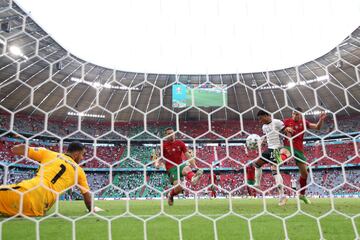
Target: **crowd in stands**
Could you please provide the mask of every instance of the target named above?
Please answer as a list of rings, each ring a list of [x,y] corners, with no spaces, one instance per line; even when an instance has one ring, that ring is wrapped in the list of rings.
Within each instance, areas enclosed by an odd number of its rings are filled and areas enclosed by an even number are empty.
[[[150,158],[153,147],[140,145],[132,145],[130,148],[130,154],[128,154],[128,149],[127,145],[121,144],[106,146],[98,146],[86,145],[86,152],[84,161],[80,165],[86,168],[108,168],[112,165],[115,168],[135,168],[152,167]],[[259,151],[248,150],[245,146],[215,146],[197,145],[193,152],[197,160],[199,168],[209,168],[217,162],[218,167],[239,169],[244,165],[249,163],[249,161],[259,158]],[[354,144],[354,142],[346,142],[339,144],[326,144],[324,148],[321,144],[308,146],[305,146],[305,154],[308,159],[308,163],[315,167],[330,165],[338,165],[342,163],[360,164],[360,158],[356,153],[356,146],[359,150],[360,143]],[[14,163],[31,165],[35,165],[35,162],[18,156],[14,156],[10,151],[12,146],[19,142],[12,142],[7,139],[3,138],[0,141],[0,161],[7,164]],[[30,146],[38,146],[45,147],[54,151],[60,151],[58,143],[40,142],[32,142]],[[292,158],[284,163],[284,166],[295,166],[295,162]],[[191,145],[188,149],[193,149]]]
[[[86,172],[90,188],[97,198],[131,198],[131,199],[160,197],[162,192],[164,196],[171,186],[167,175],[163,172],[147,172],[144,176],[144,172],[113,172],[111,185],[108,172]],[[344,175],[339,169],[326,169],[328,170],[312,171],[312,176],[308,180],[308,187],[307,191],[310,196],[322,197],[329,196],[331,189],[333,195],[355,194],[360,195],[360,169],[347,170]],[[216,173],[219,177],[215,182],[216,190],[219,196],[229,197],[229,195],[233,196],[242,197],[248,196],[248,191],[243,171],[219,171]],[[196,192],[199,196],[206,196],[212,183],[209,173],[205,173],[196,187],[187,182],[184,183],[187,189],[184,191],[184,195],[191,196]],[[36,170],[28,170],[21,168],[13,168],[8,171],[6,184],[18,183],[22,180],[32,178],[35,174]],[[261,191],[257,191],[257,196],[269,195],[276,196],[277,192],[274,179],[272,175],[269,171],[265,171],[262,176]],[[284,184],[289,188],[286,188],[286,194],[293,196],[294,192],[290,191],[292,178],[298,180],[299,176],[298,171],[287,171],[282,173],[284,180]],[[68,191],[65,195],[70,195],[76,198],[81,196],[77,187],[73,187],[74,191]],[[0,183],[5,185],[4,171],[0,169]]]
[[[167,175],[162,171],[154,171],[150,158],[153,147],[145,144],[135,143],[128,148],[128,142],[118,142],[108,145],[100,145],[86,144],[86,152],[84,161],[80,165],[87,170],[88,182],[98,198],[118,198],[122,197],[137,198],[148,198],[159,197],[161,192],[167,191],[170,186]],[[309,194],[323,196],[330,194],[328,190],[334,188],[333,194],[359,193],[360,190],[348,184],[341,185],[344,181],[344,176],[341,171],[321,167],[343,163],[360,164],[360,156],[355,154],[360,151],[360,142],[328,142],[324,145],[320,142],[314,142],[305,146],[305,153],[311,166],[313,183],[309,187]],[[250,151],[243,145],[208,145],[199,142],[195,147],[190,144],[189,148],[193,150],[199,167],[209,169],[212,165],[218,172],[222,167],[229,170],[222,170],[217,184],[219,196],[227,196],[230,192],[231,196],[242,196],[247,195],[247,189],[244,184],[243,165],[259,157],[258,151]],[[72,138],[87,139],[91,137],[101,137],[101,139],[123,139],[120,135],[137,139],[151,139],[155,136],[162,137],[163,130],[170,125],[174,127],[174,123],[161,123],[149,122],[147,128],[152,135],[144,133],[140,135],[144,129],[143,123],[115,123],[114,128],[115,132],[108,133],[111,126],[106,122],[95,122],[88,120],[82,122],[81,129],[85,134],[78,132],[78,123],[70,119],[63,122],[53,120],[49,118],[47,128],[41,135],[48,135],[55,134],[62,137],[71,135]],[[238,133],[241,129],[239,121],[212,122],[210,127],[206,122],[180,122],[180,129],[184,134],[179,133],[177,137],[182,138],[218,139],[219,137],[246,138],[247,133],[256,133],[262,136],[259,122],[244,120],[243,124],[245,132]],[[0,142],[0,184],[15,183],[34,176],[37,166],[36,162],[12,154],[10,150],[20,139],[15,133],[11,138],[1,137]],[[38,116],[26,117],[20,115],[15,117],[13,130],[21,134],[37,134],[44,131],[44,119]],[[344,132],[357,132],[360,128],[360,116],[354,118],[338,117],[338,129]],[[203,195],[207,193],[207,187],[211,184],[209,174],[206,173],[195,188],[186,182],[189,191],[183,193],[190,196],[195,191],[201,191]],[[276,194],[276,189],[266,191],[274,186],[274,180],[270,172],[265,172],[262,179],[262,189],[267,195]],[[347,182],[360,188],[360,169],[346,169],[345,175]],[[61,151],[58,142],[49,140],[30,141],[30,146],[42,146],[54,151]],[[314,133],[324,135],[334,131],[335,125],[329,118],[322,130]],[[5,130],[9,129],[9,115],[0,114],[0,129]],[[298,179],[298,172],[283,172],[285,185],[290,186],[290,178]],[[75,198],[80,197],[78,190],[66,194]],[[284,166],[295,166],[294,160],[290,159]],[[7,176],[4,175],[5,164],[10,166]],[[210,128],[215,134],[207,133]],[[111,174],[109,169],[114,170]]]
[[[61,137],[70,136],[73,138],[91,138],[89,137],[104,139],[122,139],[120,136],[111,131],[111,125],[108,119],[92,119],[86,118],[81,122],[81,126],[78,126],[78,122],[76,118],[69,116],[63,121],[53,120],[50,114],[47,124],[47,129],[44,129],[45,117],[40,115],[25,116],[17,113],[14,118],[14,123],[13,130],[19,133],[37,134],[46,130],[42,135],[51,135],[51,133]],[[242,120],[243,129],[241,129],[240,121],[228,120],[230,121],[212,121],[210,125],[207,121],[179,121],[179,129],[184,135],[179,134],[181,138],[187,138],[187,136],[194,138],[201,136],[200,138],[217,139],[219,136],[227,138],[246,138],[247,134],[254,134],[262,135],[261,126],[256,120]],[[162,137],[163,130],[167,127],[177,128],[175,122],[146,122],[147,129],[152,135],[146,134],[139,136],[145,130],[144,126],[145,122],[114,122],[114,131],[126,137],[130,138],[135,136],[145,139],[156,139],[156,137]],[[337,133],[337,130],[347,133],[358,132],[360,128],[360,115],[350,116],[352,117],[342,116],[336,116],[337,124],[335,124],[333,118],[330,114],[324,125],[320,131],[311,132],[316,135],[328,135],[332,133]],[[0,129],[9,130],[9,115],[0,112]],[[307,119],[313,122],[317,121],[316,117],[309,116]],[[218,135],[209,133],[205,134],[210,130]],[[312,136],[307,133],[305,136]],[[83,135],[79,130],[85,133]]]

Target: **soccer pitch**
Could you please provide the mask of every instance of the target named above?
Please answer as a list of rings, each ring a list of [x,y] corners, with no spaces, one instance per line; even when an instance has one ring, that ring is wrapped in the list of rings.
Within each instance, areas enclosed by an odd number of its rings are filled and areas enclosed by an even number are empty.
[[[229,199],[203,200],[198,200],[198,210],[200,214],[194,214],[196,208],[195,200],[182,200],[176,199],[174,206],[168,207],[166,201],[163,202],[163,210],[165,214],[161,214],[161,200],[130,200],[128,207],[130,214],[126,213],[126,201],[121,200],[115,201],[97,201],[96,205],[104,209],[100,216],[86,215],[83,201],[59,201],[59,213],[72,219],[77,219],[75,233],[77,239],[108,239],[108,231],[112,232],[112,239],[144,239],[144,223],[140,218],[146,221],[146,232],[148,239],[179,239],[179,223],[173,219],[181,219],[181,234],[183,239],[209,240],[214,239],[216,234],[219,239],[250,239],[248,222],[235,214],[240,214],[247,218],[252,218],[251,225],[254,239],[285,239],[282,220],[268,214],[256,217],[263,209],[263,199],[232,199],[230,204]],[[334,212],[326,215],[332,208],[330,199],[312,199],[313,205],[305,205],[301,203],[301,210],[315,217],[310,217],[304,214],[299,214],[285,221],[289,239],[320,239],[319,232],[315,218],[319,217],[324,239],[356,239],[351,219]],[[35,219],[39,220],[40,239],[72,239],[72,223],[57,216],[49,216],[54,212],[54,208],[48,213],[48,217]],[[2,218],[2,239],[36,239],[36,222],[27,219],[17,218],[4,222],[5,218]],[[289,216],[297,211],[297,201],[291,198],[286,207],[278,207],[276,199],[266,199],[266,209],[271,213],[281,217]],[[360,214],[360,199],[334,199],[334,209],[351,216]],[[357,231],[360,232],[360,215],[355,220]],[[112,219],[111,230],[106,219]],[[229,210],[231,207],[235,215],[231,214]],[[120,214],[124,217],[117,218]],[[213,229],[216,225],[216,233]]]
[[[218,92],[214,92],[206,91],[206,89],[194,89],[194,101],[195,101],[194,105],[197,106],[211,107],[212,106],[223,106],[227,104],[227,97],[225,94],[225,102],[226,100],[225,104],[223,100],[223,94],[225,93]],[[187,106],[191,106],[192,104],[192,100],[191,93],[188,89],[187,92],[187,100],[186,104]]]

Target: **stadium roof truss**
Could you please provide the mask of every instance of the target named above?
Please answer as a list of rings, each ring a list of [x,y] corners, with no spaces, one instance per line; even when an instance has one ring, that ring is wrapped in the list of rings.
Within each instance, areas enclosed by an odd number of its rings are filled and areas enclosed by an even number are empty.
[[[125,108],[130,105],[141,111],[147,112],[159,106],[162,97],[163,106],[175,112],[180,111],[171,107],[171,85],[177,82],[181,84],[199,84],[207,82],[213,84],[226,84],[228,88],[228,107],[242,113],[251,108],[256,100],[257,105],[272,112],[285,108],[279,114],[286,114],[285,106],[293,107],[298,106],[308,110],[317,105],[334,112],[344,108],[343,113],[349,115],[354,113],[356,109],[360,109],[360,89],[359,76],[360,52],[360,28],[357,29],[332,50],[317,59],[292,68],[277,70],[266,72],[213,75],[184,75],[128,72],[110,69],[95,65],[78,58],[65,50],[44,31],[14,3],[10,7],[6,1],[0,1],[0,50],[2,54],[0,58],[0,104],[12,111],[16,111],[24,107],[28,101],[33,101],[33,105],[47,111],[66,104],[75,110],[80,111],[99,105],[103,108],[95,108],[90,114],[103,115],[105,109],[114,113]],[[143,115],[134,113],[134,108],[121,111],[123,121],[143,121]],[[171,120],[171,114],[167,111],[159,110],[158,114],[151,114],[149,121]],[[195,109],[188,110],[186,114],[181,114],[182,120],[201,120],[199,112]],[[220,111],[211,115],[213,120],[223,120],[234,119],[235,115],[228,111],[225,115]],[[60,120],[68,117],[66,112],[56,111]],[[202,108],[208,113],[213,112],[217,108]],[[32,100],[29,89],[37,93]],[[247,114],[244,118],[254,118],[254,114]],[[35,110],[30,110],[29,114],[34,114]],[[348,104],[354,108],[345,108]],[[19,48],[14,50],[13,45]],[[67,95],[61,99],[62,94]]]

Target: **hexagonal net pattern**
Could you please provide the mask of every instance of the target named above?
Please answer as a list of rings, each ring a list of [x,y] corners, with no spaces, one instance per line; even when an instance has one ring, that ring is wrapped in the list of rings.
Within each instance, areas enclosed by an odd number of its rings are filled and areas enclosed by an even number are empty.
[[[240,74],[196,75],[133,73],[101,67],[77,58],[60,46],[13,2],[1,0],[0,5],[0,71],[0,174],[1,178],[0,197],[0,213],[9,216],[0,219],[1,236],[15,234],[11,225],[20,221],[38,239],[48,237],[47,227],[62,224],[70,239],[80,239],[93,231],[108,239],[120,238],[119,232],[138,238],[162,238],[161,231],[180,239],[229,238],[231,230],[252,240],[267,237],[290,239],[298,237],[294,231],[299,223],[308,226],[312,238],[329,239],[346,230],[347,237],[359,239],[360,155],[360,79],[359,75],[360,53],[360,28],[356,30],[334,49],[315,60],[292,68],[258,73]],[[68,145],[76,140],[86,146],[83,160],[68,151]],[[246,138],[252,134],[260,135],[265,145],[259,144],[252,150],[246,144]],[[91,211],[87,212],[76,200],[82,200],[85,193],[91,193]],[[265,115],[262,124],[258,120],[259,111],[265,111],[270,116]],[[169,207],[166,200],[175,195],[174,206]],[[89,190],[83,180],[81,168],[85,171]],[[63,180],[68,173],[70,178],[58,186],[55,182]],[[23,152],[14,150],[19,145],[24,146]],[[175,143],[169,140],[169,135],[177,139]],[[127,225],[140,230],[132,232]],[[208,229],[205,235],[197,229]],[[53,156],[44,148],[57,153]],[[98,205],[106,211],[97,211]],[[70,159],[81,160],[78,164]],[[277,127],[273,123],[285,124]],[[261,230],[267,228],[265,236]],[[335,226],[335,232],[328,226]],[[273,141],[280,143],[274,147]],[[36,155],[44,150],[44,155]]]

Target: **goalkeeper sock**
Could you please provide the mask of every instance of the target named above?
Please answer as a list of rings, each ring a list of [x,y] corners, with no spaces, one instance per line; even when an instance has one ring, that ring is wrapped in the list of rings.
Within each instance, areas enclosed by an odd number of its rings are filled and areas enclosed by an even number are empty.
[[[186,179],[189,181],[191,181],[192,177],[196,174],[194,172],[190,171],[186,174]]]
[[[301,195],[305,195],[306,188],[302,189],[302,188],[306,186],[307,180],[307,179],[300,176],[299,183],[300,183],[300,187],[302,190],[300,192]]]

